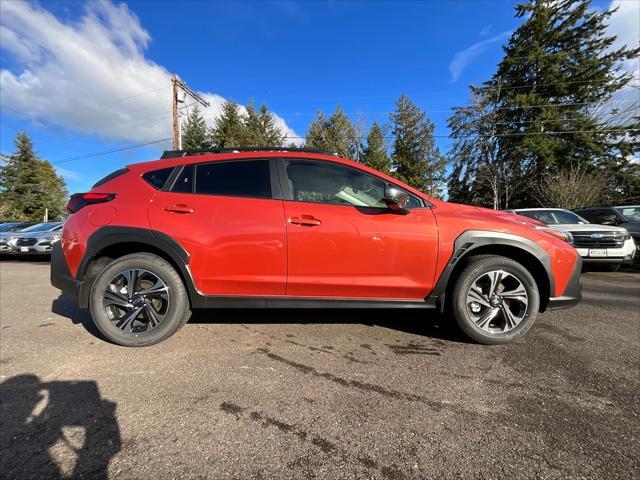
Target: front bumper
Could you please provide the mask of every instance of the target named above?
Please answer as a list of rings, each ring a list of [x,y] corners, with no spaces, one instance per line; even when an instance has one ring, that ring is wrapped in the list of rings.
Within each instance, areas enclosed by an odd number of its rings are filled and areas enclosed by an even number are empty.
[[[572,307],[578,304],[582,297],[582,279],[581,275],[582,265],[582,257],[577,256],[573,271],[565,290],[561,296],[555,297],[550,297],[547,307],[548,310],[553,310]]]
[[[58,240],[53,241],[42,239],[37,239],[35,244],[31,245],[20,245],[19,240],[13,248],[14,252],[21,255],[51,255],[53,246],[60,241]]]
[[[638,255],[637,251],[638,249],[632,237],[626,240],[621,248],[597,248],[593,249],[585,248],[575,248],[581,256],[585,264],[629,264],[633,262],[634,258]],[[592,250],[601,250],[605,252],[605,256],[591,256]]]

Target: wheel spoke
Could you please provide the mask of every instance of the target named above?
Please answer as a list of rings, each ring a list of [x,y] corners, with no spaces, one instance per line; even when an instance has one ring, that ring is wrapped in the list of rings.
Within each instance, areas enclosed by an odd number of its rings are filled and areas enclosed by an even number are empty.
[[[159,325],[164,318],[164,315],[159,314],[152,305],[149,301],[145,301],[145,314],[148,320],[150,328],[154,328]]]
[[[124,274],[126,281],[127,285],[126,285],[129,298],[132,298],[137,288],[137,283],[139,275],[139,270],[135,269],[130,269],[132,270],[127,270]]]
[[[501,308],[505,321],[505,326],[504,331],[510,330],[516,327],[520,322],[523,319],[514,315],[510,308],[508,304],[504,303]]]
[[[145,295],[149,296],[158,295],[167,292],[168,288],[161,279],[157,279],[155,285],[149,288],[134,292],[139,295]]]
[[[497,315],[500,309],[496,307],[489,310],[482,316],[475,320],[476,325],[480,328],[486,331],[489,331],[489,326],[491,322]]]
[[[134,309],[126,315],[117,319],[116,326],[121,330],[126,333],[132,333],[133,322],[140,312],[142,311],[143,307],[139,307]]]
[[[107,291],[103,297],[103,306],[115,305],[123,308],[128,309],[132,308],[132,304],[126,298],[115,292],[111,291]]]
[[[493,271],[488,273],[491,283],[488,294],[489,297],[496,294],[497,290],[501,283],[503,276],[505,272],[500,270],[498,271]]]
[[[476,302],[483,306],[487,307],[491,307],[487,297],[478,290],[476,289],[474,284],[470,290],[467,296],[467,303]]]

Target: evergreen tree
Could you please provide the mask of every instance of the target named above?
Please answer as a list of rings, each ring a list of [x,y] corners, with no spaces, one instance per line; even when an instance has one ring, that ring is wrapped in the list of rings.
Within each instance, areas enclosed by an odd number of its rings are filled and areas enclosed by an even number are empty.
[[[385,133],[383,128],[378,123],[374,121],[369,131],[367,138],[367,143],[366,147],[362,148],[362,154],[361,159],[364,164],[379,171],[389,174],[390,172],[390,161],[387,152],[387,146],[385,140]]]
[[[210,132],[212,146],[219,148],[239,146],[245,145],[245,126],[239,106],[230,100],[227,100],[223,103],[221,115],[217,120],[215,125]]]
[[[257,110],[254,105],[253,101],[250,101],[246,108],[247,112],[243,122],[244,126],[244,133],[242,141],[243,146],[270,147],[279,147],[283,145],[286,136],[282,130],[276,126],[274,118],[272,114],[264,104]]]
[[[612,48],[615,38],[606,34],[606,26],[613,12],[593,10],[587,0],[564,0],[558,1],[533,0],[516,6],[516,17],[527,18],[512,35],[504,49],[505,55],[492,79],[480,89],[472,89],[473,103],[468,108],[473,114],[459,108],[449,122],[455,142],[452,151],[452,160],[459,168],[453,170],[459,177],[450,179],[456,192],[472,191],[474,202],[491,205],[486,184],[487,171],[500,172],[503,177],[498,183],[497,208],[533,206],[537,203],[534,196],[544,178],[580,165],[610,179],[609,191],[621,198],[633,196],[634,182],[630,175],[638,177],[640,167],[630,161],[631,153],[638,150],[637,120],[632,114],[634,107],[628,103],[612,107],[612,95],[628,83],[632,76],[620,72],[622,62],[639,54],[640,49]],[[488,133],[494,149],[495,162],[480,155]],[[476,109],[478,98],[491,98],[490,108]],[[463,189],[457,182],[466,184]]]
[[[394,137],[392,159],[392,168],[394,176],[417,189],[433,196],[440,196],[440,186],[444,177],[445,159],[440,153],[435,144],[435,140],[433,135],[434,125],[427,117],[425,112],[421,111],[406,95],[402,95],[396,102],[396,109],[390,116],[392,131]]]
[[[10,156],[5,164],[0,167],[0,203],[5,216],[10,220],[35,221],[41,221],[44,217],[45,209],[48,209],[49,219],[62,219],[65,215],[65,211],[67,191],[63,178],[57,175],[54,168],[48,161],[39,159],[33,147],[32,141],[26,133],[22,132],[17,134],[14,140],[16,152]]]
[[[182,149],[189,150],[207,149],[211,148],[211,139],[207,129],[206,123],[199,109],[196,105],[188,115],[182,126]]]
[[[306,138],[306,147],[313,148],[336,154],[341,157],[348,158],[355,158],[358,151],[359,145],[354,125],[344,112],[341,106],[338,106],[333,114],[328,119],[319,111],[316,120],[311,122]]]

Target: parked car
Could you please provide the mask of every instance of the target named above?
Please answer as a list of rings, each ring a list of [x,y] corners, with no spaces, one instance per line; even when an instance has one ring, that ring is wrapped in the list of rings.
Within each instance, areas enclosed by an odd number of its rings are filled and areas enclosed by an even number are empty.
[[[618,226],[626,229],[635,241],[637,251],[635,258],[636,263],[640,262],[640,206],[593,207],[575,210],[575,213],[593,223]]]
[[[547,225],[561,228],[567,230],[573,236],[573,244],[587,265],[604,265],[611,270],[617,269],[620,265],[632,263],[636,252],[636,246],[632,237],[626,229],[610,225],[603,225],[591,223],[584,218],[568,210],[543,208],[516,209],[514,212],[540,221]]]
[[[38,222],[7,222],[0,224],[0,255],[6,255],[16,253],[12,247],[9,242],[16,237],[16,234],[25,228],[36,224]]]
[[[575,249],[553,230],[511,214],[439,201],[390,177],[355,162],[310,150],[271,149],[221,150],[210,154],[170,153],[164,159],[126,166],[101,180],[88,192],[71,196],[61,242],[53,247],[51,277],[53,285],[76,296],[81,308],[89,307],[96,326],[113,342],[129,346],[151,345],[166,339],[187,322],[192,308],[231,307],[256,308],[273,307],[438,309],[449,313],[468,336],[485,344],[504,344],[520,338],[531,328],[539,311],[575,305],[581,298],[581,260]]]
[[[19,255],[51,255],[52,245],[60,240],[63,222],[47,222],[34,225],[26,228],[16,233],[14,237],[9,240],[10,247]]]

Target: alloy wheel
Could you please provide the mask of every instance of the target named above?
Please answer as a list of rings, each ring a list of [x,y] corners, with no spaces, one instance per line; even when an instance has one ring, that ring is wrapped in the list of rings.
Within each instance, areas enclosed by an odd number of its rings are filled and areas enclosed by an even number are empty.
[[[146,333],[158,327],[163,321],[167,314],[170,300],[169,289],[163,280],[153,272],[143,269],[128,269],[117,274],[109,283],[103,295],[103,305],[107,317],[115,327],[127,334],[137,334]]]
[[[505,333],[517,327],[526,315],[528,307],[528,295],[523,283],[514,275],[503,270],[495,270],[481,274],[473,283],[467,292],[466,303],[467,312],[476,326],[486,332],[494,334]]]

